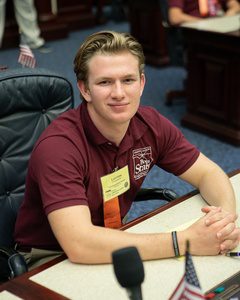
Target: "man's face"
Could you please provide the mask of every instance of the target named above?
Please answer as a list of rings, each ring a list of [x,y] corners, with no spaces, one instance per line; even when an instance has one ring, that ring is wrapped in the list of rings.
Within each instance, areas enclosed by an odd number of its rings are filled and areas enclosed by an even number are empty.
[[[100,125],[106,129],[110,126],[123,124],[128,125],[130,120],[134,115],[138,109],[145,82],[145,76],[139,74],[139,67],[138,60],[135,56],[128,52],[121,52],[121,53],[110,55],[97,54],[90,59],[89,64],[88,86],[85,86],[82,81],[78,83],[80,89],[85,99],[88,103],[88,111],[95,125]]]

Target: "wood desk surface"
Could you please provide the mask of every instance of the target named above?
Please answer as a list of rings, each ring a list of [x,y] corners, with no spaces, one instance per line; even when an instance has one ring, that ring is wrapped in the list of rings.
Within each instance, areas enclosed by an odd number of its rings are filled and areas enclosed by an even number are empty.
[[[6,291],[24,299],[69,299],[94,300],[98,297],[105,300],[117,299],[122,300],[127,299],[127,295],[125,289],[121,288],[115,278],[112,265],[111,264],[101,265],[88,265],[72,264],[67,259],[59,258],[0,286],[0,292],[4,291],[5,295],[0,293],[0,299],[14,299],[6,296]],[[123,228],[130,232],[160,232],[169,231],[176,228],[180,229],[199,218],[202,214],[200,209],[205,203],[199,194],[193,195],[191,194],[181,198],[177,201],[177,205],[169,205],[167,210],[159,209],[145,217],[133,222],[130,227],[126,226]],[[143,299],[147,300],[160,299],[167,299],[176,286],[184,272],[184,259],[171,258],[160,260],[144,262],[145,279],[142,285],[143,295]],[[226,256],[200,257],[195,256],[193,259],[194,263],[202,289],[206,291],[227,278],[240,271],[240,259],[225,257]],[[240,213],[240,171],[237,171],[231,179],[237,199],[238,205],[238,210]]]

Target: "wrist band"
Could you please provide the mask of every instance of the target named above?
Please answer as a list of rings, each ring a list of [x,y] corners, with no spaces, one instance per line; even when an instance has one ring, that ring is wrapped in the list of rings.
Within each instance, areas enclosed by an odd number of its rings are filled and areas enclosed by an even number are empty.
[[[177,237],[177,232],[175,231],[173,231],[171,232],[173,245],[175,257],[179,257],[180,255],[178,242]]]

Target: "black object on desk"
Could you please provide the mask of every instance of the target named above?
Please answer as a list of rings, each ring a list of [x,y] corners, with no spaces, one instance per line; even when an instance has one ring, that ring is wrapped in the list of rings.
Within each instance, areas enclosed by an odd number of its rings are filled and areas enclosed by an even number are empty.
[[[141,285],[144,279],[144,270],[142,261],[139,253],[136,247],[128,247],[124,248],[114,251],[112,254],[113,263],[115,274],[121,286],[127,289],[128,295],[130,300],[142,300],[142,296]]]

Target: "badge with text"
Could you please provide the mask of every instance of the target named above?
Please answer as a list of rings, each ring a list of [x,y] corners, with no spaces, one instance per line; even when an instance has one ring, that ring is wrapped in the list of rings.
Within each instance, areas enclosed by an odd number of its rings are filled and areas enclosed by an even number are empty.
[[[101,181],[103,193],[103,198],[105,202],[124,193],[125,192],[130,188],[130,183],[128,166],[125,166],[117,171],[107,175],[101,177]]]

